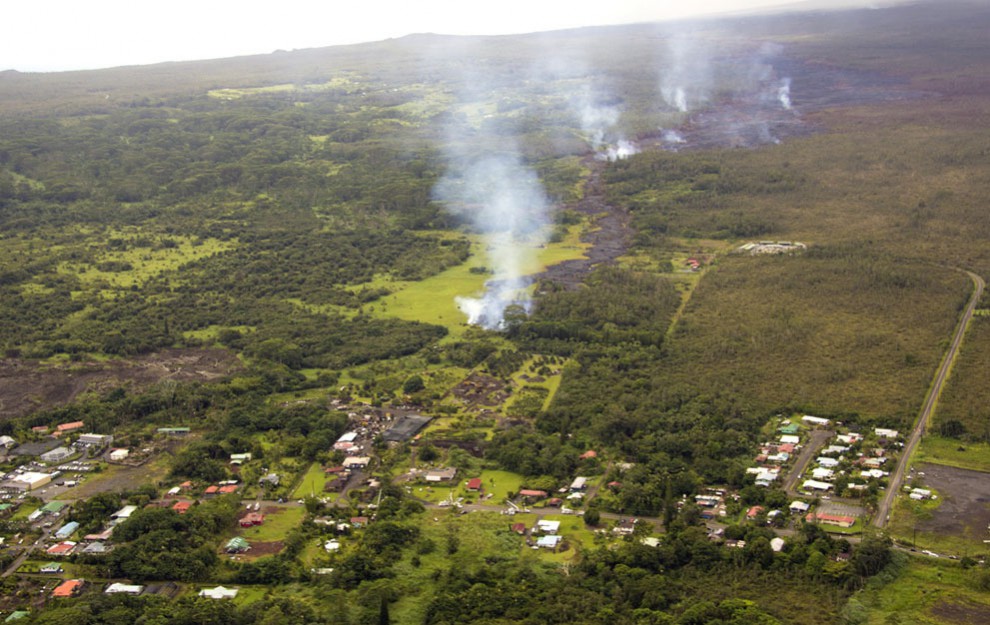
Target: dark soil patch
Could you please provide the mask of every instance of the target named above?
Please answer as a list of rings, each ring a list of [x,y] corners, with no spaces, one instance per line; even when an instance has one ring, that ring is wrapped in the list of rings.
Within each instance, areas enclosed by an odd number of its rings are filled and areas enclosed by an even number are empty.
[[[254,559],[266,556],[276,555],[284,549],[284,541],[259,542],[249,541],[251,549],[243,555],[248,559]]]
[[[505,383],[499,379],[475,371],[450,391],[455,397],[471,407],[485,406],[492,407],[500,405],[508,398],[509,394],[505,390]]]
[[[140,357],[103,362],[68,363],[63,365],[44,365],[21,359],[0,359],[0,419],[18,417],[71,402],[80,394],[87,391],[102,392],[124,386],[134,390],[141,390],[165,379],[180,381],[210,381],[226,376],[241,368],[235,354],[222,349],[171,349]]]
[[[944,602],[936,605],[931,608],[931,614],[941,620],[951,623],[961,625],[984,625],[990,622],[990,607],[971,603],[948,603]]]
[[[915,467],[917,471],[926,473],[923,479],[925,485],[936,490],[941,495],[941,504],[934,510],[930,519],[919,521],[917,530],[945,535],[951,535],[971,539],[981,540],[987,537],[987,528],[990,523],[990,474],[981,472],[933,464],[920,464]]]

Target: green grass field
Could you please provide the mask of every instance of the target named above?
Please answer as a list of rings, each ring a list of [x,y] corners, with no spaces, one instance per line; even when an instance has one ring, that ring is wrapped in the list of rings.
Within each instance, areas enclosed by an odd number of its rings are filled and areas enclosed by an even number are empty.
[[[284,540],[291,531],[300,525],[305,515],[305,509],[300,506],[281,506],[276,512],[266,505],[264,524],[248,528],[241,528],[238,533],[247,540],[259,542],[271,542]]]
[[[892,623],[919,625],[954,625],[966,623],[984,623],[986,615],[990,612],[990,594],[977,588],[975,582],[979,575],[985,575],[987,571],[964,570],[956,563],[948,561],[924,560],[920,558],[911,558],[895,580],[878,588],[873,583],[855,596],[850,607],[863,618],[855,621],[867,625],[888,625]]]
[[[912,459],[913,463],[926,462],[986,472],[990,473],[990,444],[965,442],[933,435],[928,435],[923,438],[918,449]]]
[[[326,482],[326,475],[320,463],[313,463],[306,472],[298,485],[292,495],[292,499],[301,499],[310,496],[323,497],[324,493],[323,489]]]
[[[369,311],[376,315],[430,323],[447,327],[449,332],[448,340],[462,337],[467,328],[466,318],[456,305],[455,297],[475,297],[483,292],[485,281],[492,276],[470,272],[473,267],[487,264],[485,242],[479,237],[473,235],[471,257],[468,261],[421,281],[405,282],[382,278],[365,286],[386,286],[394,292],[369,306]],[[583,257],[587,245],[580,242],[582,226],[576,225],[571,227],[562,241],[532,248],[532,252],[521,270],[527,274],[538,273],[550,265],[564,261]]]

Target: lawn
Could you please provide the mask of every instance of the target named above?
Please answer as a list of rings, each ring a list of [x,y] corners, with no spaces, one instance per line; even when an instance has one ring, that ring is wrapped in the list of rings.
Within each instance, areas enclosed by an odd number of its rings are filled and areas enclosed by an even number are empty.
[[[306,513],[303,507],[294,505],[277,507],[277,511],[272,509],[277,506],[266,506],[263,511],[265,516],[263,524],[249,528],[241,528],[239,535],[252,542],[272,542],[284,540],[291,531],[300,525]]]
[[[455,298],[475,296],[483,292],[485,281],[492,276],[470,272],[473,267],[487,264],[483,239],[472,237],[471,257],[466,262],[423,280],[414,282],[393,281],[385,277],[371,286],[386,286],[394,292],[374,303],[369,310],[375,315],[429,323],[447,327],[450,333],[447,340],[461,338],[467,328],[465,315],[458,309]],[[582,226],[572,226],[562,241],[533,247],[534,253],[522,271],[528,274],[538,273],[548,266],[565,260],[582,258],[587,246],[580,242]]]
[[[326,475],[320,463],[313,463],[309,468],[292,494],[292,499],[301,499],[308,496],[314,496],[319,497],[323,496],[323,489],[326,482]]]
[[[986,472],[990,472],[990,444],[982,443],[972,443],[926,434],[912,459],[912,463],[918,463],[925,462]]]

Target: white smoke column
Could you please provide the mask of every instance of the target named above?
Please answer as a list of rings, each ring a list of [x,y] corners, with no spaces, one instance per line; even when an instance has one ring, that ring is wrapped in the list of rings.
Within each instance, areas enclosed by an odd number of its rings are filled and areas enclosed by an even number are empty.
[[[532,266],[537,247],[546,242],[549,220],[550,205],[535,173],[525,165],[516,152],[484,156],[467,164],[463,169],[448,173],[434,190],[435,197],[445,203],[450,212],[467,218],[477,230],[485,234],[487,261],[495,276],[485,284],[486,290],[480,298],[457,297],[458,308],[468,316],[468,323],[495,330],[503,327],[505,310],[512,304],[518,305],[528,312],[532,306],[525,288],[530,282],[525,275],[526,268]]]
[[[660,79],[660,94],[666,104],[680,112],[686,113],[708,101],[713,82],[711,65],[708,52],[702,38],[696,33],[685,31],[670,32],[666,38],[666,54]]]
[[[606,135],[615,125],[619,119],[619,111],[617,107],[601,103],[601,98],[595,95],[589,85],[585,85],[579,95],[571,100],[571,106],[576,112],[583,132],[594,150],[599,150],[605,143]]]
[[[781,106],[786,110],[792,110],[792,105],[790,97],[791,78],[786,77],[781,80],[777,90],[777,98]]]
[[[600,160],[607,160],[612,162],[624,159],[635,154],[639,153],[640,150],[636,144],[630,141],[620,139],[615,145],[608,146],[604,152],[596,157]]]

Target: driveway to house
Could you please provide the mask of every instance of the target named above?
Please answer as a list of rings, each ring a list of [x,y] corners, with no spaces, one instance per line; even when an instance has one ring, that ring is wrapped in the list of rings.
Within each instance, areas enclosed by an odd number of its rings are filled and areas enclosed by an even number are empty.
[[[937,371],[911,435],[905,446],[897,467],[890,479],[884,498],[880,503],[872,522],[874,526],[881,528],[886,525],[894,501],[901,488],[906,468],[924,433],[957,354],[969,323],[985,288],[985,281],[977,274],[966,271],[974,285],[973,292],[968,303],[959,320],[950,345]]]

